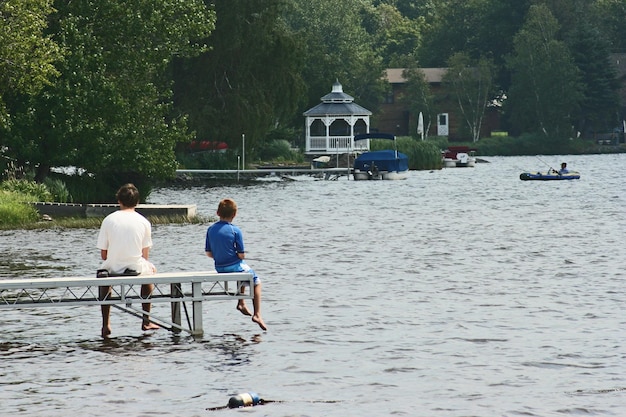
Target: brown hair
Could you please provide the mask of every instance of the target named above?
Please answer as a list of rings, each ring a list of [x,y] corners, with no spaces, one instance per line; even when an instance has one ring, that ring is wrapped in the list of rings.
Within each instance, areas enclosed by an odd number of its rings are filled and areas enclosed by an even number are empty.
[[[138,190],[131,182],[120,187],[116,194],[116,198],[123,206],[128,207],[135,207],[139,202],[140,196]]]
[[[236,215],[237,211],[237,205],[235,201],[229,198],[225,198],[220,201],[218,206],[217,213],[221,218],[232,218]]]

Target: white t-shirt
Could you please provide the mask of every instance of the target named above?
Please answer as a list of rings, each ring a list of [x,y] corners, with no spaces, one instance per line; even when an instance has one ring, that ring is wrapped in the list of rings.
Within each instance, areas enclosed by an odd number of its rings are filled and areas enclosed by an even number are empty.
[[[119,210],[106,216],[101,225],[97,242],[97,248],[107,251],[107,258],[103,263],[100,269],[107,269],[110,273],[117,274],[121,273],[128,268],[144,274],[153,273],[152,265],[142,257],[142,249],[152,247],[151,232],[151,224],[145,217],[133,210]]]

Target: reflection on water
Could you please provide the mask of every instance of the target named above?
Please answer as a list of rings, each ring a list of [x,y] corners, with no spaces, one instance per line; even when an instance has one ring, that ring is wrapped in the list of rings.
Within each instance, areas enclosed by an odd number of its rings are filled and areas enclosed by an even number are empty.
[[[150,197],[153,203],[197,204],[199,213],[212,217],[221,198],[232,197],[239,203],[237,222],[244,232],[249,262],[263,279],[263,314],[270,330],[265,333],[235,310],[235,302],[219,301],[204,304],[204,337],[178,336],[163,330],[143,333],[137,318],[114,312],[112,340],[99,339],[100,315],[98,307],[3,310],[0,343],[0,402],[6,415],[34,416],[107,415],[199,416],[237,411],[209,411],[205,409],[226,404],[231,395],[252,390],[272,403],[246,410],[248,415],[366,416],[371,415],[438,416],[505,416],[621,415],[626,408],[625,319],[623,232],[625,228],[623,186],[615,170],[626,162],[623,155],[592,156],[492,158],[474,168],[412,173],[407,181],[266,181],[256,184],[158,189]],[[91,275],[100,263],[95,245],[97,230],[0,231],[0,276],[4,278]],[[203,249],[206,225],[155,225],[151,256],[160,271],[201,270],[213,268]],[[557,166],[563,159],[583,176],[578,181],[544,182],[519,181],[519,172],[545,169],[542,160]],[[168,316],[167,305],[154,304],[155,315]]]

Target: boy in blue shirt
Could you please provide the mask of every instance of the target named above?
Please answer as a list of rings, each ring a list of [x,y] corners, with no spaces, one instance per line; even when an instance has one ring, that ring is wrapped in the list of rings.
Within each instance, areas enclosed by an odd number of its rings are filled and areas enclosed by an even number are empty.
[[[209,227],[206,234],[205,251],[208,257],[214,260],[215,268],[218,273],[233,272],[249,272],[253,274],[253,304],[254,312],[250,313],[243,299],[238,300],[237,308],[243,315],[252,316],[252,321],[258,324],[264,330],[268,330],[261,316],[261,281],[254,271],[244,262],[245,254],[242,232],[239,227],[231,224],[237,213],[237,206],[234,200],[226,198],[220,201],[217,211],[220,220]],[[244,293],[247,282],[240,282],[238,287],[239,293]]]

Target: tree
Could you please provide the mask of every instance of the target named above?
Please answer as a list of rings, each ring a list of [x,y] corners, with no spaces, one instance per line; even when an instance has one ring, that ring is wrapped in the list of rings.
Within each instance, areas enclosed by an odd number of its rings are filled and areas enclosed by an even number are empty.
[[[217,21],[215,30],[207,41],[210,49],[196,58],[188,60],[178,60],[176,70],[176,104],[190,115],[190,122],[200,140],[225,141],[233,148],[241,143],[241,136],[245,134],[247,150],[252,150],[259,145],[269,130],[281,127],[291,121],[298,105],[302,103],[305,89],[302,73],[304,62],[303,48],[300,38],[290,30],[282,16],[290,4],[285,0],[271,0],[257,1],[233,0],[215,2]]]
[[[525,25],[515,36],[513,54],[507,62],[512,74],[512,85],[505,103],[512,125],[513,133],[543,133],[546,137],[563,138],[572,134],[572,116],[578,109],[582,98],[579,72],[569,50],[563,41],[557,40],[556,35],[559,29],[557,21],[546,6],[531,6]]]
[[[293,12],[288,13],[288,21],[290,25],[302,39],[305,47],[306,65],[302,73],[308,87],[307,99],[302,111],[319,103],[321,97],[328,93],[334,81],[339,80],[345,92],[353,96],[358,104],[372,111],[376,111],[382,99],[386,86],[383,76],[384,65],[382,59],[375,50],[372,36],[364,30],[362,15],[368,11],[367,3],[360,0],[344,0],[339,2],[334,0],[294,0],[295,6]],[[301,112],[297,118],[302,123]]]
[[[596,19],[598,27],[602,29],[606,36],[609,42],[611,52],[617,53],[626,51],[626,25],[626,2],[622,0],[597,0],[592,4],[593,15]]]
[[[404,102],[408,104],[411,114],[418,115],[422,112],[424,122],[423,131],[425,137],[428,137],[430,128],[437,115],[437,111],[434,98],[431,87],[427,80],[423,71],[416,67],[411,67],[404,70],[403,77],[407,80],[405,93],[401,99]],[[417,132],[417,125],[414,130],[412,127],[411,131]]]
[[[433,3],[430,9],[430,16],[425,27],[423,45],[419,52],[420,62],[423,66],[438,67],[444,67],[451,56],[458,52],[467,53],[471,59],[476,60],[485,57],[492,59],[496,69],[495,84],[506,91],[511,83],[505,60],[513,48],[513,38],[524,22],[531,0],[428,0]]]
[[[619,84],[614,65],[610,62],[608,44],[597,28],[586,22],[579,22],[568,35],[567,41],[575,63],[580,71],[583,97],[579,110],[575,115],[576,125],[578,132],[610,132],[621,120],[618,116],[620,99],[618,94]]]
[[[0,2],[0,58],[0,126],[8,122],[3,97],[10,92],[19,92],[25,94],[33,94],[39,91],[43,86],[48,85],[59,75],[53,63],[61,58],[61,51],[57,44],[48,36],[44,32],[47,25],[47,18],[53,11],[52,0],[5,0]]]
[[[443,79],[444,83],[453,96],[474,142],[480,139],[481,128],[487,106],[493,98],[494,74],[494,66],[491,60],[482,57],[474,64],[466,53],[456,53],[449,59],[447,71]]]
[[[423,18],[419,18],[414,20],[402,15],[398,9],[392,5],[381,3],[380,5],[368,9],[370,12],[363,23],[366,29],[372,36],[374,47],[377,52],[383,59],[386,67],[403,67],[408,66],[412,63],[417,62],[418,57],[417,53],[421,42],[421,29],[424,24]]]
[[[200,0],[161,0],[156,4],[149,0],[134,0],[120,3],[92,0],[64,1],[58,0],[56,14],[50,29],[54,39],[69,53],[57,67],[60,73],[58,80],[35,96],[13,95],[12,106],[16,111],[12,118],[13,126],[8,133],[11,151],[18,160],[37,169],[36,179],[42,181],[48,174],[50,167],[71,165],[82,168],[116,188],[121,181],[167,178],[173,174],[176,167],[174,144],[189,137],[183,115],[172,113],[169,64],[173,56],[185,56],[201,52],[205,46],[199,40],[207,37],[213,26],[213,15]]]

